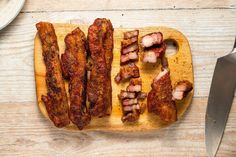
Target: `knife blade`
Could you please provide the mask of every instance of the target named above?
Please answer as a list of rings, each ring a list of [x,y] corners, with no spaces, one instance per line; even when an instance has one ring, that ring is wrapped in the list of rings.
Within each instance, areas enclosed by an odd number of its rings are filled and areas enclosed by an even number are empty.
[[[223,57],[217,59],[217,61],[214,72],[211,85],[206,114],[205,119],[205,141],[207,153],[209,157],[214,157],[216,154],[223,136],[224,131],[232,104],[233,99],[236,85],[236,38],[233,51],[230,54]]]

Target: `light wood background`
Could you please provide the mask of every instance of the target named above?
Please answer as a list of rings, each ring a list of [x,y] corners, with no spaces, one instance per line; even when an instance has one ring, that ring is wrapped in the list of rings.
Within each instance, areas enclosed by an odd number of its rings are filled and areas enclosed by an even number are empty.
[[[208,94],[215,63],[217,58],[226,54],[231,51],[236,33],[236,0],[197,0],[193,1],[183,0],[151,0],[147,1],[139,0],[134,1],[130,0],[105,0],[97,2],[90,0],[28,0],[23,9],[16,19],[6,28],[0,31],[0,156],[54,156],[58,157],[71,156],[131,156],[138,157],[149,156],[153,157],[160,156],[194,156],[199,157],[206,156],[204,131],[205,115]],[[195,94],[192,104],[184,116],[182,120],[167,128],[161,130],[144,133],[125,133],[100,131],[78,132],[72,132],[61,130],[56,128],[47,120],[40,113],[36,103],[33,54],[33,41],[36,30],[34,26],[36,22],[43,20],[54,22],[68,22],[72,19],[80,19],[75,22],[86,23],[92,23],[96,17],[105,17],[110,18],[115,27],[166,26],[173,27],[179,30],[186,35],[189,40],[192,51],[195,82]],[[222,157],[232,157],[236,156],[236,99],[233,104],[221,146],[218,152],[217,156]]]

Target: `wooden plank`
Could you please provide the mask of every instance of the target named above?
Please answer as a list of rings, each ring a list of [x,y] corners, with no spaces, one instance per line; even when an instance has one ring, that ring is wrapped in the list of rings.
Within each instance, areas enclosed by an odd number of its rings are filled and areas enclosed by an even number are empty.
[[[76,22],[91,24],[96,17],[105,17],[110,18],[115,28],[116,27],[127,27],[162,26],[169,26],[177,29],[187,36],[192,50],[195,84],[195,97],[208,96],[212,74],[215,66],[216,58],[224,55],[231,51],[236,33],[236,9],[229,9],[225,10],[178,10],[126,11],[115,11],[93,12],[89,11],[77,12],[33,13],[23,13],[18,16],[17,19],[6,28],[0,32],[0,86],[0,102],[4,102],[15,101],[20,102],[36,100],[35,95],[35,85],[33,64],[33,42],[36,31],[35,27],[35,23],[42,20],[53,22],[67,22],[71,19],[80,18]]]
[[[204,137],[205,114],[207,101],[207,98],[194,98],[192,104],[181,120],[170,127],[157,131],[142,133],[126,133],[103,131],[91,131],[87,132],[83,131],[67,131],[55,128],[48,120],[42,116],[37,106],[36,102],[14,103],[4,103],[0,104],[0,156],[54,156],[115,156],[136,156],[140,157],[151,156],[169,156],[167,157],[196,156],[201,157],[206,156]],[[236,140],[235,135],[236,131],[236,101],[234,101],[221,145],[217,157],[232,157],[236,155]]]
[[[210,0],[206,1],[200,0],[195,1],[181,0],[174,0],[176,1],[170,0],[161,1],[159,0],[151,0],[147,1],[139,0],[134,1],[132,0],[105,0],[101,1],[87,0],[67,0],[65,4],[65,0],[49,0],[51,1],[43,0],[40,1],[36,0],[27,0],[25,6],[22,11],[24,12],[41,11],[67,11],[98,10],[134,10],[161,9],[196,9],[213,8],[211,9],[218,8],[236,8],[236,1],[234,0],[228,0],[220,1]]]
[[[111,74],[112,90],[112,112],[111,116],[102,119],[100,118],[93,118],[89,126],[83,129],[96,130],[108,130],[131,131],[131,132],[140,130],[144,131],[163,128],[168,126],[168,124],[164,124],[161,120],[154,117],[146,112],[139,117],[139,123],[132,125],[124,125],[121,120],[121,116],[122,114],[120,106],[120,102],[117,96],[121,90],[125,90],[129,83],[129,82],[119,84],[115,83],[114,79],[120,69],[120,58],[121,40],[123,40],[123,32],[128,31],[127,29],[114,29],[114,44],[112,68]],[[179,80],[187,80],[193,83],[193,78],[192,59],[189,44],[186,38],[181,33],[174,29],[171,29],[167,27],[143,27],[139,29],[139,40],[144,35],[152,32],[159,31],[163,33],[164,40],[169,39],[174,39],[179,46],[177,55],[168,57],[168,61],[170,72],[171,79],[173,87]],[[47,90],[45,78],[46,70],[42,55],[42,48],[40,40],[38,34],[35,39],[35,44],[34,57],[35,63],[35,75],[37,90],[37,100],[41,111],[44,116],[48,117],[48,115],[44,104],[41,99],[41,96],[47,94]],[[152,65],[144,64],[140,61],[136,63],[140,70],[140,75],[142,79],[142,92],[148,93],[151,89],[151,83],[153,79],[160,71],[161,65],[156,64],[155,67]],[[64,53],[65,46],[64,39],[66,35],[75,29],[79,25],[54,24],[55,31],[57,36],[60,53]],[[182,116],[187,109],[191,102],[193,95],[193,91],[191,91],[185,99],[185,100],[180,103],[177,103],[178,115],[178,119]],[[81,30],[87,33],[88,25],[81,27]],[[67,129],[77,129],[76,126],[71,124]],[[140,51],[139,53],[140,59],[143,54],[141,46],[139,49]],[[68,85],[66,82],[66,88]],[[143,102],[146,104],[146,101]]]

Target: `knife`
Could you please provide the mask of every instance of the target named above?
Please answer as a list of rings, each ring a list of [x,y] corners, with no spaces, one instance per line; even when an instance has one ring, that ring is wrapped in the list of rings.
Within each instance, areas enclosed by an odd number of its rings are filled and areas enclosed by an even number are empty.
[[[222,138],[232,104],[232,103],[234,96],[236,84],[236,38],[235,40],[234,47],[231,53],[225,56],[218,58],[217,61],[214,72],[211,85],[206,114],[205,119],[205,141],[207,153],[209,157],[214,157],[216,154]]]

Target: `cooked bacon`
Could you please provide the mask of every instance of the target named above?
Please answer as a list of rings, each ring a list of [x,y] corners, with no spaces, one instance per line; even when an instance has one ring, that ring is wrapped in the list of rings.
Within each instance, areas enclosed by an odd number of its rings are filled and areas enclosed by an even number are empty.
[[[145,112],[146,108],[146,104],[144,103],[143,102],[140,106],[140,114],[143,114]]]
[[[143,92],[138,92],[137,97],[137,99],[145,99],[147,97],[147,93]]]
[[[86,62],[86,49],[85,51],[86,38],[84,34],[80,29],[78,26],[75,30],[68,34],[65,38],[66,49],[64,54],[62,54],[61,59],[63,72],[64,76],[69,79],[69,84],[70,104],[70,108],[69,113],[70,119],[79,129],[83,129],[84,126],[88,125],[91,119],[91,117],[88,110],[86,106],[86,85],[87,81]]]
[[[112,97],[111,76],[111,65],[113,58],[113,28],[110,20],[98,18],[94,22],[88,29],[88,39],[90,54],[92,65],[90,75],[90,79],[88,80],[87,89],[88,100],[90,103],[90,111],[92,116],[102,117],[111,113],[112,105]]]
[[[144,56],[143,61],[145,63],[155,63],[157,62],[157,58],[162,58],[164,56],[166,48],[166,46],[163,42],[160,47],[152,47],[148,49],[144,52]]]
[[[62,73],[61,66],[59,58],[59,49],[57,41],[57,37],[53,26],[51,23],[44,22],[40,22],[36,24],[36,27],[42,44],[42,48],[43,52],[42,53],[44,60],[46,68],[46,78],[47,92],[47,96],[42,95],[41,99],[44,103],[49,117],[53,122],[56,127],[62,127],[67,126],[70,122],[70,120],[68,114],[68,110],[69,106],[68,104],[66,92],[63,79],[62,77]]]
[[[181,100],[185,97],[186,97],[189,92],[193,89],[193,87],[192,83],[187,80],[183,80],[178,82],[177,83],[172,92],[172,97],[173,95],[172,99],[175,100]]]
[[[122,105],[127,106],[128,105],[132,105],[138,103],[138,101],[135,97],[134,99],[125,99],[122,101]]]
[[[122,116],[121,120],[124,122],[136,122],[139,118],[139,112],[135,111],[136,112],[130,112],[127,114]]]
[[[127,99],[127,98],[130,99],[135,98],[135,93],[134,92],[130,92],[122,90],[121,90],[119,95],[118,96],[120,100]]]
[[[131,52],[124,55],[121,55],[120,60],[120,64],[124,64],[128,62],[129,61],[137,61],[138,60],[138,56],[137,52],[133,51],[135,52]]]
[[[139,30],[131,30],[133,31],[128,31],[124,33],[124,39],[127,39],[135,37],[139,35]]]
[[[126,54],[130,52],[134,52],[134,51],[138,52],[139,49],[137,41],[136,43],[134,43],[128,46],[129,47],[122,48],[121,52],[122,50],[121,54],[125,55]]]
[[[155,33],[150,33],[142,37],[141,42],[142,47],[146,48],[150,47],[154,45],[161,44],[163,41],[163,36],[161,32],[153,32]]]
[[[130,64],[125,65],[120,68],[120,72],[116,75],[115,79],[116,83],[120,83],[122,81],[126,80],[130,78],[136,78],[140,76],[139,72],[139,68],[133,63],[128,63]]]
[[[142,88],[142,82],[141,78],[132,78],[130,81],[130,83],[128,87],[127,86],[127,91],[132,92],[141,92]]]
[[[143,62],[146,63],[156,63],[157,62],[157,58],[155,52],[153,51],[146,51],[148,52],[144,52]]]
[[[164,69],[163,71],[159,73],[159,74],[154,80],[152,84],[152,90],[148,93],[147,104],[148,108],[148,112],[152,112],[160,116],[161,120],[165,121],[166,122],[173,122],[177,120],[177,110],[175,102],[172,99],[172,88],[171,83],[169,70],[168,69]]]
[[[131,38],[125,39],[122,41],[121,40],[121,44],[122,48],[126,47],[136,42],[138,42],[138,36],[136,36]]]
[[[164,54],[161,58],[162,71],[163,70],[165,69],[168,68],[168,61],[166,57],[165,56]]]
[[[140,107],[138,103],[137,104],[129,105],[124,106],[123,109],[124,112],[129,112],[135,110],[140,110]]]

